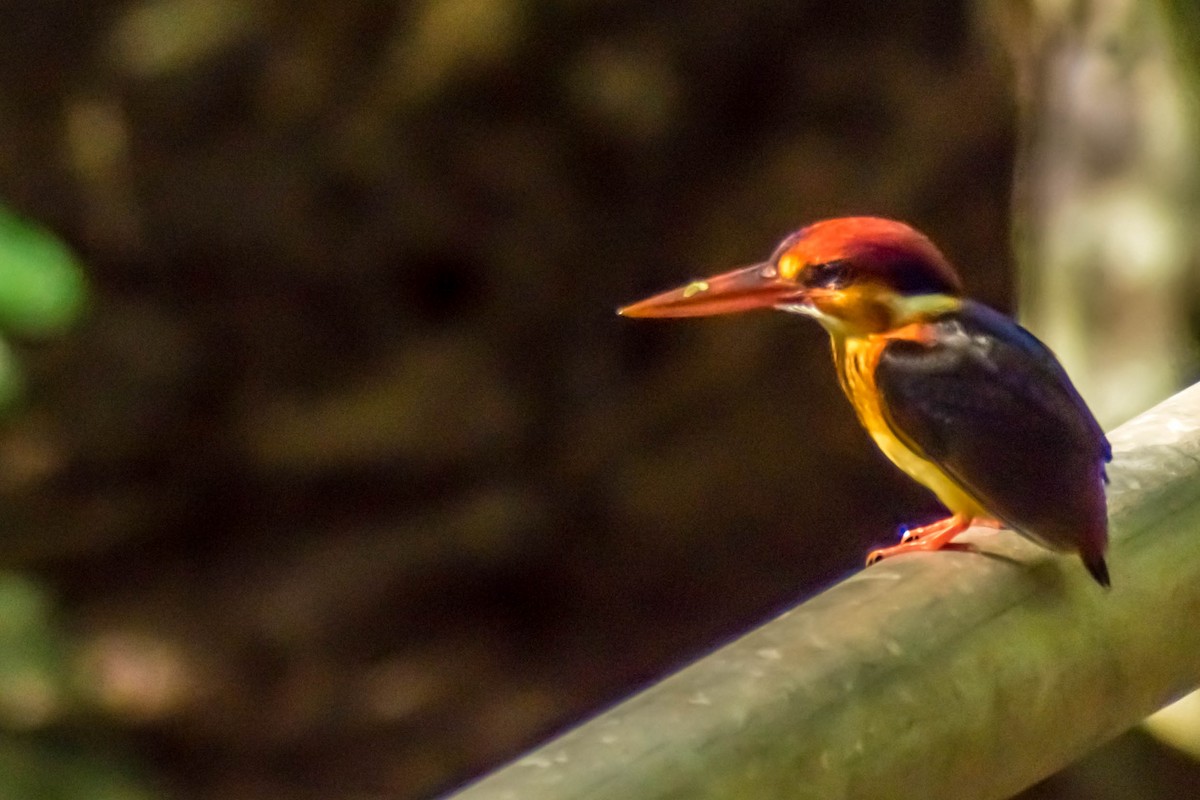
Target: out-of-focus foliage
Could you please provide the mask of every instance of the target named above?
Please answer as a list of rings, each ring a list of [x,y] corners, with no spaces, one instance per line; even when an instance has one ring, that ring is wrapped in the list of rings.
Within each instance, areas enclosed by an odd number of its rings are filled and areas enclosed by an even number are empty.
[[[50,603],[43,590],[27,579],[10,574],[0,574],[0,726],[17,730],[38,728],[61,716],[69,703],[70,686],[68,660],[62,635],[51,616]]]
[[[44,336],[60,333],[77,318],[84,302],[85,288],[82,271],[73,254],[59,239],[33,226],[28,222],[0,209],[0,328],[25,336]]]
[[[0,572],[0,797],[59,800],[151,800],[160,796],[130,764],[128,755],[117,751],[109,737],[98,737],[71,720],[89,713],[88,689],[79,684],[83,675],[46,592],[29,578]]]
[[[0,207],[0,331],[24,337],[42,337],[61,332],[78,317],[83,302],[85,289],[82,271],[73,254],[59,239]],[[12,349],[6,340],[0,338],[0,410],[9,408],[20,395],[23,387],[23,376]]]
[[[110,754],[100,755],[50,739],[41,742],[24,739],[0,738],[0,790],[6,797],[45,800],[155,800],[163,795],[147,789],[140,776],[132,775],[128,769],[116,766],[118,758]]]
[[[1188,0],[1160,0],[1157,4],[1162,13],[1180,69],[1184,76],[1184,92],[1192,106],[1193,114],[1200,115],[1200,6]]]
[[[1159,4],[1126,0],[1096,0],[1076,5],[1033,1],[993,4],[1016,68],[1022,119],[1022,140],[1014,206],[1021,263],[1021,317],[1028,326],[1054,348],[1102,423],[1112,427],[1164,398],[1197,375],[1198,355],[1191,329],[1200,245],[1195,221],[1200,214],[1200,169],[1194,155],[1200,148],[1200,117],[1187,101],[1189,76],[1171,43],[1188,36],[1173,37]]]
[[[1114,425],[1196,379],[1200,360],[1195,340],[1200,240],[1200,165],[1195,154],[1200,152],[1200,5],[1185,1],[1095,0],[1074,5],[1032,0],[990,5],[1016,66],[1022,117],[1022,147],[1015,206],[1022,266],[1022,313],[1028,325],[1057,350],[1081,391],[1105,424]],[[1195,695],[1148,720],[1147,728],[1188,753],[1200,752],[1200,704]],[[1090,761],[1075,777],[1097,775],[1099,761],[1146,759],[1146,744],[1130,735]],[[1172,791],[1169,778],[1161,783],[1145,774],[1107,782],[1113,795],[1154,796]]]
[[[53,609],[48,593],[35,579],[9,572],[0,572],[0,797],[75,800],[149,800],[158,796],[130,767],[127,757],[113,753],[110,743],[87,744],[88,735],[70,720],[89,713],[91,688],[80,684],[86,676]],[[85,287],[81,265],[61,239],[0,208],[0,331],[25,339],[61,334],[76,320],[84,303]],[[25,384],[13,349],[0,338],[0,407],[10,413]],[[12,528],[13,518],[7,514],[0,531]]]

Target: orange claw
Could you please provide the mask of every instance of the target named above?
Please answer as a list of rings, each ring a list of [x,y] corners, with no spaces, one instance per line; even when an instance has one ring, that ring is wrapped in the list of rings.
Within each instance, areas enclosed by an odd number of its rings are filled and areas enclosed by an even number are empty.
[[[995,520],[985,519],[974,520],[963,515],[954,515],[940,521],[905,531],[900,544],[874,550],[867,556],[867,567],[885,558],[907,552],[926,551],[935,551],[941,549],[948,544],[958,535],[970,527],[973,522],[999,527]]]
[[[903,545],[921,539],[925,539],[937,534],[946,528],[958,524],[960,517],[952,516],[927,525],[914,528],[905,528],[900,540]],[[1005,526],[998,520],[988,517],[976,517],[965,520],[966,527],[984,527],[994,529],[1001,529]]]

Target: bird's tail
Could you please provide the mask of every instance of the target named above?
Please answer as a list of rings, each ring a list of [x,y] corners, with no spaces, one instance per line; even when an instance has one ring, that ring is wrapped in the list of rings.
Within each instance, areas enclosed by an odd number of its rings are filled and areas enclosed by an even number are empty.
[[[1097,582],[1104,588],[1110,588],[1111,584],[1107,566],[1103,555],[1097,554],[1081,553],[1081,558],[1086,569]]]

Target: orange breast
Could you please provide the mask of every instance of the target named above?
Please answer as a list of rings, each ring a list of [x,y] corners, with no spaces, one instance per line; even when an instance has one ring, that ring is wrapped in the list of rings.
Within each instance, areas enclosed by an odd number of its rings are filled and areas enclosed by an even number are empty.
[[[881,335],[836,337],[833,342],[834,358],[842,388],[853,406],[861,423],[884,454],[905,473],[931,490],[951,512],[971,516],[984,516],[988,513],[969,493],[935,463],[913,448],[893,429],[874,379],[875,368],[884,349],[890,340],[897,338],[919,339],[922,333],[916,325]]]

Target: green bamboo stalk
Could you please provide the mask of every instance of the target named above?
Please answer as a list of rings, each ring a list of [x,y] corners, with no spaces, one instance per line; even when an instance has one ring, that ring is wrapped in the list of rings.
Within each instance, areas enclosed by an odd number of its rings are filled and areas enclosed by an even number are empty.
[[[1115,450],[1110,494],[1112,590],[1095,585],[1075,558],[1051,554],[1006,531],[974,531],[966,536],[976,551],[915,554],[892,558],[857,574],[453,796],[453,800],[780,800],[852,798],[946,800],[1004,798],[1053,773],[1200,682],[1200,383],[1119,428],[1110,438]]]

